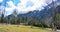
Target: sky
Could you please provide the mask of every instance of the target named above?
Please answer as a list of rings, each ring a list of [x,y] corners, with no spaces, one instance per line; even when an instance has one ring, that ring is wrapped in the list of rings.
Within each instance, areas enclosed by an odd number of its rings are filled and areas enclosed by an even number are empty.
[[[36,10],[40,10],[45,8],[43,7],[46,6],[53,1],[51,0],[0,0],[0,7],[3,7],[1,8],[0,9],[2,9],[2,11],[5,7],[6,15],[11,15],[9,14],[14,13],[12,12],[16,9],[18,13],[26,13],[30,11]],[[5,6],[6,4],[6,8]]]

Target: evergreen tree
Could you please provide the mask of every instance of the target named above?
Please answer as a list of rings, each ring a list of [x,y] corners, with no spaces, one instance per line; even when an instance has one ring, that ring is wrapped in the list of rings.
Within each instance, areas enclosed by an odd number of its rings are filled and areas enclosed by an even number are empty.
[[[25,24],[29,23],[27,21],[27,16],[25,16],[22,18],[22,22]]]
[[[1,17],[1,22],[0,23],[3,23],[4,21],[4,14],[2,12]]]

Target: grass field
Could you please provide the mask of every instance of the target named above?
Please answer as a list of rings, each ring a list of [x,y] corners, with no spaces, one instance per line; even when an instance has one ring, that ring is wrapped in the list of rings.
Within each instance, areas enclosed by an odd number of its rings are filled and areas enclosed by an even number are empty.
[[[36,27],[32,26],[34,27],[32,29],[31,26],[27,26],[21,25],[11,25],[7,24],[9,25],[1,24],[0,25],[0,32],[53,32],[53,31],[45,29],[46,28]]]

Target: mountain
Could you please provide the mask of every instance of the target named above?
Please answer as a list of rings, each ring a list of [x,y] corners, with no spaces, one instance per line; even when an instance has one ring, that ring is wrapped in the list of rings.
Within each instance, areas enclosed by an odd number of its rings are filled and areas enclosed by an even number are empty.
[[[52,17],[52,11],[53,3],[50,4],[45,7],[43,7],[45,8],[40,11],[39,10],[29,11],[28,13],[24,14],[18,14],[18,17],[23,18],[21,17],[28,16],[26,17],[31,18],[35,17],[43,19]],[[57,8],[59,9],[57,9],[60,14],[60,7],[57,2],[53,2],[57,5],[54,5],[54,9],[56,7]],[[14,16],[12,14],[7,17],[10,18]]]
[[[47,17],[51,17],[52,13],[52,8],[47,9],[47,8],[44,9],[40,11],[38,10],[31,11],[25,14],[18,14],[18,17],[23,18],[21,17],[27,16],[28,18],[31,17],[43,18]],[[57,9],[60,14],[60,6],[57,6],[58,9]],[[9,17],[13,17],[12,13],[11,15],[7,16]]]

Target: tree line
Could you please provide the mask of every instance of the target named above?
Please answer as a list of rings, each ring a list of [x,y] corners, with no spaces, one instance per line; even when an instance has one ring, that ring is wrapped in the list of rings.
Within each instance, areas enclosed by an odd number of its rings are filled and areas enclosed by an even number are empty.
[[[0,18],[0,23],[12,24],[16,24],[29,25],[33,26],[46,27],[51,27],[52,23],[54,23],[54,25],[58,26],[56,25],[60,25],[60,21],[59,23],[60,19],[60,13],[57,13],[57,11],[55,16],[53,14],[52,18],[54,16],[54,20],[53,18],[51,19],[55,21],[50,21],[52,22],[48,25],[46,24],[47,20],[45,23],[45,19],[41,19],[36,17],[34,17],[30,19],[29,20],[27,16],[25,16],[21,18],[18,17],[18,14],[16,10],[14,10],[13,14],[12,12],[13,16],[14,17],[9,18],[4,16],[4,13],[2,11]],[[29,15],[32,16],[32,15],[33,14]],[[60,7],[59,5],[58,8]],[[56,9],[58,10],[57,7]],[[53,13],[53,12],[52,11],[52,13]]]
[[[32,18],[29,20],[27,16],[25,16],[21,18],[18,17],[17,15],[18,15],[16,11],[15,9],[13,13],[12,12],[13,16],[13,18],[12,16],[11,18],[5,17],[3,11],[0,17],[0,23],[11,24],[15,24],[19,25],[17,24],[21,25],[19,24],[25,25],[38,26],[43,27],[47,27],[47,26],[44,21],[43,19],[35,18],[37,17]]]

